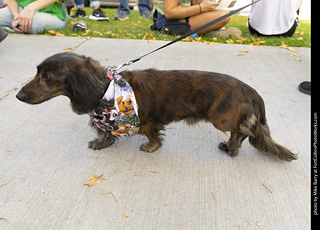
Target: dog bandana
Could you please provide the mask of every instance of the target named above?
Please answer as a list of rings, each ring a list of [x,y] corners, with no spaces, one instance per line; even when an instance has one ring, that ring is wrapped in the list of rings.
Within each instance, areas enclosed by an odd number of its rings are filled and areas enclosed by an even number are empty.
[[[108,67],[106,77],[111,81],[107,90],[95,109],[90,112],[89,115],[95,126],[100,129],[112,135],[120,138],[125,137],[132,136],[138,133],[140,123],[138,115],[138,108],[133,90],[127,81],[112,68],[112,67]]]

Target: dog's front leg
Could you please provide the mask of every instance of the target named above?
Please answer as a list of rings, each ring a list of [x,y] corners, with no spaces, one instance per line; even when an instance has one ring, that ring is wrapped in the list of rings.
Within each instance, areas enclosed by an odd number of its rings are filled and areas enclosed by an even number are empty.
[[[94,140],[89,142],[88,147],[93,149],[94,150],[99,150],[110,146],[114,143],[117,138],[108,133],[102,131],[98,129],[97,128],[97,132],[99,136],[99,137]]]

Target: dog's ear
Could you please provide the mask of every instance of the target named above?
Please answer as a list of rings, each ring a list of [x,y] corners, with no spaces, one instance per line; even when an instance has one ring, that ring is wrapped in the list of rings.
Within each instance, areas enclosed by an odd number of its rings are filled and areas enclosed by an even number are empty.
[[[84,63],[77,65],[77,67],[69,71],[68,76],[68,87],[72,96],[70,98],[73,110],[79,114],[87,113],[91,111],[96,106],[103,95],[107,83],[103,81],[104,75],[104,69],[100,65],[98,66],[92,64],[94,61],[89,58],[85,58],[88,59]]]

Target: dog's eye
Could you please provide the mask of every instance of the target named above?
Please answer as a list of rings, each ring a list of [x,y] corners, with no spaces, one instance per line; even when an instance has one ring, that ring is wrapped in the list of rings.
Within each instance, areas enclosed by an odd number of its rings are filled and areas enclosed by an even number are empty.
[[[44,74],[43,76],[43,80],[46,81],[50,81],[51,79],[52,78],[48,75]]]

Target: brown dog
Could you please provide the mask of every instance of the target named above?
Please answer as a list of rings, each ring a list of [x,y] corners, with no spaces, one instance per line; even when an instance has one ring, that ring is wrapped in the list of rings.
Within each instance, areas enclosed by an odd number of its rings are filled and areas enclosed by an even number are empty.
[[[269,129],[266,120],[264,103],[262,99],[254,89],[233,77],[219,73],[185,70],[160,71],[153,69],[119,72],[132,87],[135,93],[140,121],[140,128],[139,132],[147,136],[149,142],[140,146],[143,151],[152,152],[158,149],[162,144],[161,131],[168,124],[174,121],[185,120],[189,125],[202,120],[210,122],[219,130],[232,132],[229,141],[221,143],[218,147],[232,156],[237,155],[242,142],[249,136],[249,143],[259,150],[267,152],[281,159],[289,161],[297,159],[297,156],[284,147],[278,144],[271,138]],[[35,104],[41,103],[59,95],[64,95],[70,98],[73,111],[79,114],[88,113],[94,109],[108,87],[110,81],[105,78],[105,69],[96,61],[90,58],[67,52],[54,55],[46,59],[37,67],[38,71],[34,79],[21,89],[17,95],[18,99],[26,103]],[[89,143],[89,147],[95,149],[101,149],[112,145],[117,138],[98,129],[99,137]]]

